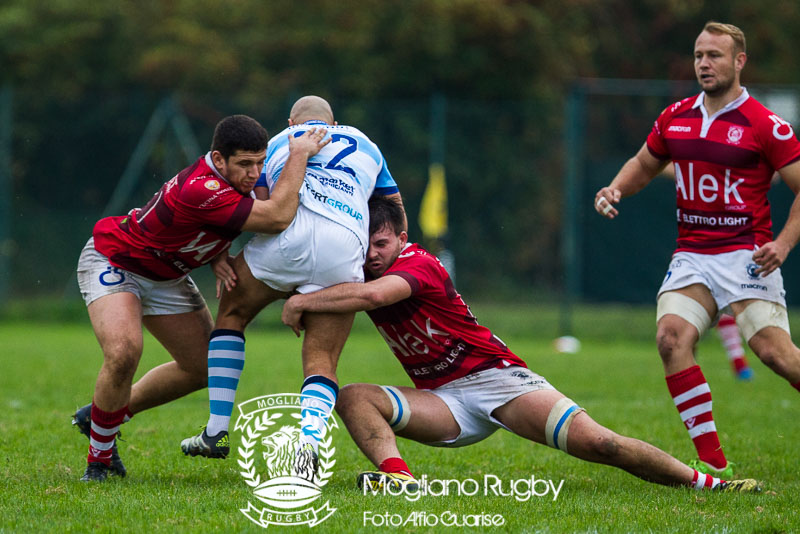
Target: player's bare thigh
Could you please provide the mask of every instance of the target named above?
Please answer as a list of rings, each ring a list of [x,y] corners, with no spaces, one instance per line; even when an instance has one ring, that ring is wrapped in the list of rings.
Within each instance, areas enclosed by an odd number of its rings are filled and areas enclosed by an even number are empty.
[[[547,444],[546,433],[547,420],[556,403],[566,396],[556,390],[540,390],[523,394],[494,410],[492,415],[517,435],[541,444]],[[617,437],[614,432],[598,424],[589,416],[582,411],[576,414],[569,427],[569,431],[567,448],[570,454],[586,459],[594,459],[596,442],[606,442]]]
[[[760,359],[774,371],[793,383],[800,379],[800,351],[794,343],[789,333],[782,328],[775,326],[767,326],[760,329],[747,340],[748,344]],[[758,302],[755,298],[730,303],[730,306],[735,316],[739,316],[749,305]]]
[[[452,440],[460,436],[461,430],[450,410],[442,399],[431,392],[410,387],[396,386],[397,389],[401,391],[408,401],[411,414],[408,423],[405,428],[397,433],[398,436],[424,443],[432,443]],[[383,407],[382,413],[388,418],[392,415],[391,403],[383,390],[378,387],[386,404]]]
[[[554,405],[565,396],[556,390],[539,390],[522,394],[494,410],[491,415],[516,434],[538,443],[546,444],[545,428],[548,417]]]
[[[411,415],[404,429],[395,434],[399,436],[424,443],[433,443],[455,439],[460,434],[461,430],[449,409],[442,399],[428,391],[402,386],[393,386],[404,395],[408,403]],[[374,406],[388,423],[393,414],[392,404],[385,390],[374,384],[350,384],[341,390],[337,410],[341,413],[346,410],[353,421],[349,424],[357,424],[359,412],[367,404]]]
[[[206,374],[207,366],[208,341],[214,324],[211,314],[207,307],[200,310],[185,313],[165,315],[154,315],[144,316],[142,320],[146,328],[164,347],[178,364],[181,369],[191,373]]]
[[[135,294],[126,291],[122,291],[103,296],[91,302],[87,308],[92,326],[96,336],[106,358],[126,360],[128,365],[136,365],[141,354],[143,345],[142,322],[142,309],[141,302]]]
[[[281,292],[271,288],[254,277],[244,258],[244,254],[240,252],[233,260],[233,266],[238,278],[236,285],[231,291],[223,291],[220,301],[215,327],[243,331],[246,327],[264,307],[276,300],[288,297],[289,292]]]

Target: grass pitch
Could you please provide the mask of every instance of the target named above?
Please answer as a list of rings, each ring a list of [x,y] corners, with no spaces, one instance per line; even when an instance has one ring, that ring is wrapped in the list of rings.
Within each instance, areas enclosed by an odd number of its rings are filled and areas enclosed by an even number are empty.
[[[713,392],[715,417],[726,455],[739,465],[738,475],[763,480],[765,492],[758,495],[730,495],[655,486],[610,467],[589,464],[501,431],[481,443],[462,449],[436,449],[401,440],[400,447],[414,474],[432,479],[477,480],[492,474],[502,480],[507,493],[511,481],[532,478],[563,482],[558,498],[484,495],[425,496],[414,502],[401,497],[362,495],[353,488],[356,473],[370,467],[343,428],[333,433],[336,464],[322,498],[337,512],[314,529],[321,532],[372,532],[397,530],[419,532],[790,532],[800,530],[800,490],[797,445],[800,440],[800,395],[749,355],[757,376],[751,384],[734,381],[721,346],[712,333],[701,342],[697,355]],[[79,318],[72,322],[8,321],[0,323],[0,470],[7,486],[0,494],[0,532],[263,532],[238,510],[259,503],[238,471],[240,432],[232,433],[232,455],[225,461],[183,457],[178,446],[181,439],[197,432],[207,419],[207,393],[203,391],[141,414],[124,426],[120,451],[129,473],[127,478],[98,485],[77,482],[85,466],[87,440],[69,425],[72,411],[89,400],[102,357],[87,320]],[[695,454],[668,394],[654,345],[653,309],[582,308],[575,313],[575,329],[584,346],[577,355],[556,354],[551,345],[558,319],[552,311],[534,307],[474,306],[475,314],[534,369],[587,410],[597,421],[623,434],[643,439],[686,461]],[[288,329],[278,327],[278,307],[267,311],[247,334],[248,358],[237,398],[241,401],[266,394],[298,391],[300,384],[299,342]],[[411,385],[400,367],[365,317],[359,319],[340,361],[340,383],[366,381],[387,384]],[[147,337],[139,375],[169,357],[152,338]],[[268,531],[308,531],[308,526],[269,527]],[[464,526],[444,526],[442,520]]]

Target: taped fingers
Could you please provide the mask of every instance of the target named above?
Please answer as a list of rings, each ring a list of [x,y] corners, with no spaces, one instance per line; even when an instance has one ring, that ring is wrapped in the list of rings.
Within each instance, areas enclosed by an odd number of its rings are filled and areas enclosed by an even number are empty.
[[[596,208],[600,210],[603,215],[608,214],[612,208],[612,204],[603,196],[600,196],[596,202]]]

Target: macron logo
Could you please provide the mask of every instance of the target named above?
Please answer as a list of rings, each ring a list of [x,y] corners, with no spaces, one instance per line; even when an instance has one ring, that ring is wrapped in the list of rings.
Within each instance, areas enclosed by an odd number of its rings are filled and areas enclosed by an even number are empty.
[[[687,133],[692,131],[690,126],[681,126],[673,125],[668,128],[668,131],[673,132],[683,132]]]

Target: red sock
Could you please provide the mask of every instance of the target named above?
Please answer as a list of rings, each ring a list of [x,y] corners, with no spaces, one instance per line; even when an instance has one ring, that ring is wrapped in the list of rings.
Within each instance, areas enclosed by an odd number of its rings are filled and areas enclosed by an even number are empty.
[[[695,365],[687,369],[666,377],[668,388],[673,399],[698,453],[700,459],[715,468],[720,469],[727,467],[727,461],[724,455],[720,444],[712,414],[712,401],[709,387],[699,366]]]
[[[379,470],[388,473],[398,473],[413,477],[413,476],[404,460],[398,457],[389,458],[380,463]]]
[[[693,478],[690,486],[697,490],[712,489],[724,481],[718,478],[712,477],[711,475],[707,475],[700,473],[696,470],[694,470]]]
[[[738,327],[733,316],[728,315],[722,315],[717,326],[717,330],[734,371],[737,375],[744,369],[749,367],[746,357]]]
[[[106,412],[98,408],[93,401],[91,409],[91,423],[89,453],[88,452],[87,462],[100,462],[110,465],[111,457],[111,450],[115,440],[116,435],[127,413],[129,413],[127,406],[114,412]]]
[[[799,391],[800,391],[800,382],[796,382],[798,383],[792,384],[793,387]]]

